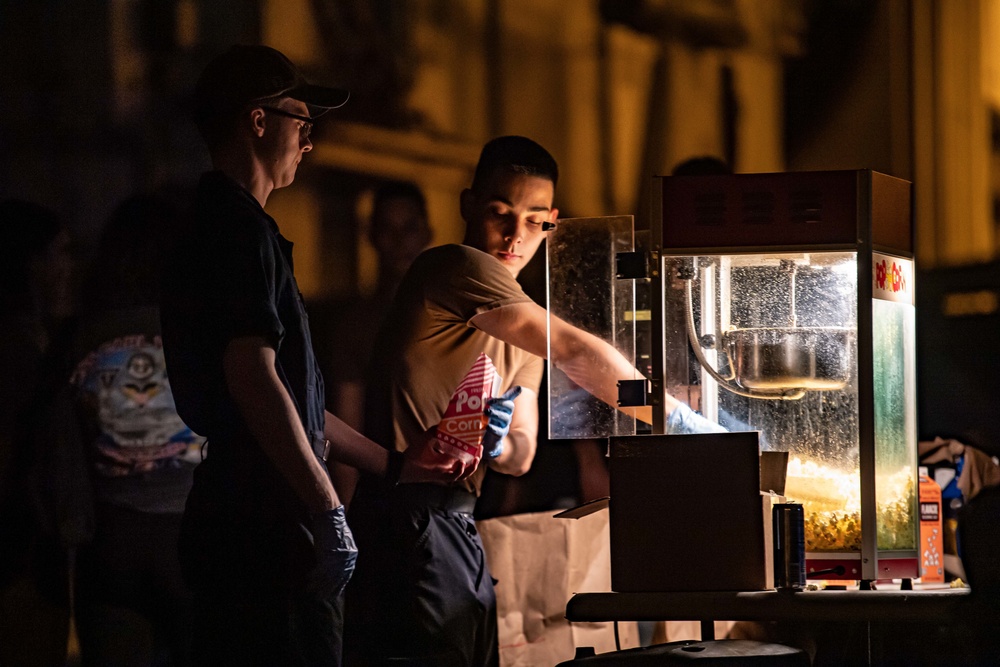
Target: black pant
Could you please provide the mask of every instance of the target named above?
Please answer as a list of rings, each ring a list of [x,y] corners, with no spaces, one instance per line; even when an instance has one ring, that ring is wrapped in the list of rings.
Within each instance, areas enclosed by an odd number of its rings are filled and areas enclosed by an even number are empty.
[[[188,664],[191,638],[191,592],[183,582],[177,556],[177,544],[181,515],[145,513],[100,503],[96,509],[96,530],[93,542],[80,549],[76,571],[76,620],[83,665],[139,665],[164,664],[177,666]]]
[[[196,600],[195,629],[193,650],[194,664],[200,667],[248,666],[275,667],[295,666],[312,667],[340,665],[341,644],[339,631],[342,610],[339,601],[322,600],[302,592],[296,594],[265,596],[248,600],[223,599],[213,595],[197,595]]]
[[[471,515],[473,499],[447,498],[434,490],[426,497],[418,484],[385,493],[360,491],[351,508],[351,525],[359,547],[358,567],[347,589],[348,601],[345,629],[345,661],[362,665],[401,664],[473,667],[498,665],[496,600],[481,541]]]
[[[311,537],[303,522],[281,508],[281,503],[249,495],[242,504],[232,505],[209,485],[199,485],[196,471],[196,482],[188,498],[180,539],[181,562],[185,577],[195,592],[195,629],[192,653],[194,664],[207,666],[336,666],[341,664],[342,611],[339,600],[317,598],[306,591],[307,577],[316,564]]]

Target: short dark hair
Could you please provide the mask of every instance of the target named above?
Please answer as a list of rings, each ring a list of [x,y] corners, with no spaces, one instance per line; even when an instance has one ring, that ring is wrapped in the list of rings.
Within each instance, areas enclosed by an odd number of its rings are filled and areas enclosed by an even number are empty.
[[[236,134],[237,120],[247,108],[230,106],[220,108],[213,111],[203,113],[196,110],[195,119],[195,124],[207,147],[212,151],[228,142]],[[285,97],[279,96],[261,99],[255,102],[261,106],[277,106]]]
[[[547,178],[556,186],[558,179],[558,165],[550,153],[535,141],[522,136],[503,136],[492,139],[484,145],[475,172],[472,184],[472,191],[480,192],[485,183],[498,168],[511,172]]]
[[[675,176],[727,175],[732,174],[732,170],[728,164],[720,158],[708,155],[689,158],[677,164],[670,173]]]

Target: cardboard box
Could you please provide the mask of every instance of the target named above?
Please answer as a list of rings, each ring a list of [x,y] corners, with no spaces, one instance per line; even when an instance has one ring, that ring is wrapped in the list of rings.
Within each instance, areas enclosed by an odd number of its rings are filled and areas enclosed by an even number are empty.
[[[787,453],[759,453],[757,432],[715,434],[613,438],[610,443],[610,522],[612,590],[619,592],[744,591],[773,589],[773,552],[771,530],[771,507],[781,501]],[[560,514],[569,518],[601,508],[598,502]]]

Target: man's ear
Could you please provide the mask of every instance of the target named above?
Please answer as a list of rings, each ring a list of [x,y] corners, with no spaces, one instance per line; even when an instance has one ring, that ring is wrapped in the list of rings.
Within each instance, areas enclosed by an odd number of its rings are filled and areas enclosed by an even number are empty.
[[[258,107],[250,111],[249,116],[253,133],[258,137],[263,136],[266,126],[265,118],[266,114],[262,108]]]
[[[472,218],[476,200],[475,195],[471,189],[467,188],[461,192],[460,199],[460,214],[464,221],[468,224]]]

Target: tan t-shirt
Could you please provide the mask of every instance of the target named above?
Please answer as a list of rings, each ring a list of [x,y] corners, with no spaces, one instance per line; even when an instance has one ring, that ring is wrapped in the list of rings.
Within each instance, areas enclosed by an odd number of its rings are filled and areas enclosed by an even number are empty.
[[[368,380],[366,404],[366,433],[376,441],[402,451],[416,438],[440,421],[456,388],[482,352],[489,356],[502,380],[500,393],[517,384],[538,393],[544,364],[541,358],[494,338],[472,326],[469,321],[476,315],[503,306],[530,301],[508,270],[494,257],[468,246],[446,245],[427,250],[418,257],[405,277],[378,334]],[[485,473],[484,463],[464,486],[478,493]]]

